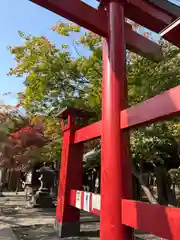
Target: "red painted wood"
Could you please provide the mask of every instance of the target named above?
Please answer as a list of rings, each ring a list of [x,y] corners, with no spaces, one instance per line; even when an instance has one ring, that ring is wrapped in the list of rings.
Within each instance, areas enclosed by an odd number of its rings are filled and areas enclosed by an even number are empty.
[[[76,205],[76,191],[78,190],[70,190],[69,204],[70,205],[75,207]]]
[[[58,189],[58,193],[56,213],[56,220],[62,225],[67,222],[78,222],[80,217],[80,212],[78,209],[74,208],[70,208],[69,205],[70,190],[73,189],[81,189],[82,185],[82,175],[83,171],[82,167],[83,145],[84,144],[79,144],[75,145],[73,144],[74,132],[72,127],[73,123],[70,121],[68,126],[70,127],[65,126],[63,134],[62,153],[61,158],[60,179]]]
[[[162,59],[161,47],[156,43],[146,38],[132,30],[132,26],[128,24],[125,24],[125,34],[126,46],[129,50],[134,52],[140,55],[151,59],[155,61],[158,61]]]
[[[75,141],[80,142],[85,141],[89,138],[94,138],[96,134],[102,135],[102,185],[101,189],[102,193],[101,224],[101,240],[111,239],[115,240],[130,239],[132,234],[125,225],[137,228],[143,231],[149,231],[157,235],[171,239],[178,239],[179,210],[175,209],[124,200],[121,199],[130,197],[131,189],[129,176],[130,166],[125,164],[130,163],[126,150],[128,147],[127,137],[122,130],[123,129],[148,123],[163,119],[177,114],[180,108],[179,97],[179,87],[162,94],[131,108],[124,110],[126,102],[125,63],[125,50],[124,33],[126,40],[126,45],[133,51],[139,51],[147,54],[149,43],[133,32],[125,24],[125,33],[124,30],[124,21],[123,8],[120,4],[120,1],[115,1],[109,3],[109,23],[105,12],[96,10],[90,7],[81,1],[75,0],[33,0],[38,4],[79,24],[105,37],[109,37],[110,49],[108,57],[108,51],[104,51],[104,60],[103,95],[102,122],[97,123],[87,127],[75,134]],[[72,195],[70,189],[81,189],[83,144],[74,144],[74,131],[70,131],[67,127],[63,137],[62,158],[56,217],[60,223],[79,221],[79,210],[74,208],[69,207],[69,202],[75,203],[75,191]],[[125,12],[126,16],[138,23],[154,31],[158,32],[171,23],[173,19],[173,17],[150,4],[142,0],[129,0],[125,7]],[[152,44],[151,55],[156,47]],[[152,222],[157,218],[158,224]],[[124,180],[128,186],[123,185]],[[83,208],[83,201],[80,207]],[[167,34],[163,36],[167,39]],[[107,36],[109,32],[111,36]]]
[[[122,129],[125,129],[137,126],[144,124],[152,123],[157,121],[167,119],[167,117],[172,117],[178,115],[180,112],[180,86],[171,89],[165,92],[145,101],[144,102],[131,107],[127,109],[121,111],[121,123],[120,125]],[[102,121],[99,121],[88,126],[80,129],[76,131],[74,143],[83,142],[91,139],[96,138],[101,136],[101,127]]]
[[[96,215],[100,215],[100,210],[96,209],[92,209],[91,213],[95,214]]]
[[[170,24],[176,19],[177,19],[177,13],[175,12],[174,16],[172,12],[173,11],[168,12],[161,9],[150,3],[146,2],[143,0],[128,0],[128,2],[125,8],[125,16],[129,18],[143,26],[153,31],[158,33],[168,26]],[[179,47],[180,46],[179,37],[179,30],[175,29],[177,30],[174,31],[170,34],[164,35],[163,38],[170,42]],[[167,0],[167,4],[172,5],[172,3],[168,3],[168,1]]]
[[[85,141],[99,137],[101,134],[101,121],[99,121],[97,122],[92,124],[88,126],[82,128],[76,131],[75,134],[74,143],[85,142]]]
[[[136,126],[154,122],[167,119],[167,117],[172,117],[179,114],[180,112],[180,86],[171,89],[163,93],[149,99],[128,109],[121,112],[122,116],[121,117],[121,128],[123,129]]]
[[[55,13],[61,16],[66,18],[71,21],[72,21],[85,28],[91,30],[96,33],[103,36],[107,35],[107,27],[106,23],[107,23],[105,12],[101,11],[98,11],[83,2],[79,0],[44,0],[29,0]],[[106,21],[105,25],[104,21]]]
[[[76,204],[76,191],[78,190],[70,190],[70,196],[69,205],[74,206],[75,208]]]
[[[180,209],[151,204],[129,200],[123,200],[122,203],[122,207],[123,209],[122,214],[123,224],[145,232],[151,233],[160,237],[168,239],[179,240],[180,213]]]
[[[172,9],[172,5],[173,4],[169,3],[170,6],[166,6],[167,11],[166,11],[151,3],[151,0],[147,1],[148,0],[126,0],[125,9],[125,16],[140,24],[141,25],[146,27],[153,31],[158,32],[160,31],[166,26],[175,19],[177,18],[177,11],[173,13]],[[102,1],[101,2],[101,6],[105,4],[111,0],[104,0]],[[168,11],[170,7],[171,9],[172,10]],[[155,0],[158,2],[160,1]]]
[[[93,195],[98,195],[96,194],[95,194],[91,192],[89,193],[90,195],[90,207],[89,212],[94,213],[92,214],[100,215],[100,209],[93,208],[93,200],[92,202]],[[75,207],[76,207],[76,196],[77,190],[71,190],[70,192],[69,205]],[[77,191],[81,193],[81,205],[79,209],[85,210],[84,209],[84,196],[85,192],[83,191]]]
[[[81,209],[85,208],[84,207],[84,191],[81,191]]]
[[[103,11],[97,10],[82,2],[78,0],[51,0],[47,1],[41,0],[32,0],[33,2],[54,12],[72,21],[73,21],[79,25],[105,37],[108,35],[108,20],[105,12]],[[161,56],[161,50],[159,45],[140,35],[133,31],[131,25],[125,23],[125,36],[127,48],[143,56],[151,58],[155,60],[159,60]]]
[[[107,33],[107,19],[104,25],[104,19],[105,13],[100,13],[96,10],[79,0],[50,0],[46,1],[42,0],[29,0],[56,13],[70,20],[75,22],[81,26],[95,32],[100,35],[105,36],[105,31]],[[125,15],[129,18],[146,27],[156,32],[160,31],[174,20],[176,17],[171,14],[164,11],[149,3],[142,0],[128,0],[128,4],[125,7]]]
[[[139,202],[131,200],[122,199],[122,222],[123,224],[142,231],[153,234],[160,237],[168,239],[179,240],[179,235],[180,215],[180,209],[162,206],[160,205],[144,203],[145,202]],[[71,189],[71,195],[69,204],[72,206],[76,206],[75,199],[76,191]],[[90,212],[95,214],[100,215],[100,210],[92,208],[92,200],[91,203]],[[83,209],[82,205],[80,209]],[[92,197],[92,192],[91,195]]]
[[[172,16],[173,18],[174,19],[179,17],[180,15],[180,10],[179,6],[169,1],[163,0],[158,1],[156,0],[147,0],[149,3],[155,5],[155,7],[157,7],[163,11],[167,14]]]
[[[173,18],[172,16],[151,4],[146,1],[142,0],[128,0],[126,5],[125,8],[125,16],[129,18],[143,26],[148,28],[153,31],[158,32],[162,30],[165,27],[172,22]]]
[[[92,193],[90,193],[90,212],[93,212],[92,205]]]
[[[104,42],[103,53],[103,68],[102,99],[102,127],[101,146],[102,150],[101,159],[101,209],[100,232],[100,239],[103,240],[111,239],[116,240],[132,239],[132,232],[127,228],[122,225],[122,221],[121,212],[122,212],[121,201],[122,197],[126,195],[129,190],[127,185],[127,189],[124,193],[123,181],[129,180],[124,178],[123,171],[132,171],[129,169],[124,170],[125,162],[130,160],[126,158],[126,151],[124,147],[126,143],[125,136],[119,128],[120,118],[120,110],[126,107],[127,97],[127,88],[125,66],[125,55],[124,32],[124,9],[120,2],[114,1],[109,3],[109,36],[108,43]]]
[[[171,24],[169,25],[164,29],[163,30],[160,34],[161,36],[170,42],[178,47],[180,47],[180,18],[179,18]]]

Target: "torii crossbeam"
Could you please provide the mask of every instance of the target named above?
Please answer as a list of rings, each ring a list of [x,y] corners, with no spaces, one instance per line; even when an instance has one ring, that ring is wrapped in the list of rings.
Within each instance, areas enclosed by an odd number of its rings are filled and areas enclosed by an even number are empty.
[[[100,240],[119,240],[132,239],[133,233],[132,228],[140,229],[141,231],[150,232],[164,238],[173,239],[179,239],[180,212],[176,209],[171,209],[160,206],[152,206],[145,203],[132,201],[131,161],[129,155],[129,138],[127,130],[132,127],[155,121],[179,114],[180,110],[180,88],[178,87],[130,108],[127,108],[127,82],[126,80],[125,53],[126,48],[144,56],[152,58],[156,61],[160,59],[161,52],[158,44],[154,43],[133,31],[131,26],[125,22],[125,17],[157,33],[161,33],[163,37],[175,45],[179,46],[176,35],[179,34],[179,24],[172,25],[180,16],[180,8],[173,4],[165,0],[100,0],[97,10],[81,0],[33,0],[31,1],[101,36],[105,39],[103,45],[103,68],[102,91],[102,121],[85,127],[79,127],[75,121],[80,112],[73,110],[63,112],[63,119],[67,117],[67,124],[63,126],[63,139],[60,180],[57,205],[56,218],[60,237],[77,235],[79,230],[79,217],[80,213],[77,208],[81,208],[88,209],[79,204],[75,204],[74,196],[75,190],[81,190],[82,166],[83,142],[96,137],[101,137],[101,145],[102,149],[101,158],[101,204],[100,215],[101,219],[100,228]],[[160,217],[158,224],[153,224],[154,220],[152,213]],[[87,117],[84,113],[85,122],[87,123]],[[88,204],[90,210],[91,196]],[[145,213],[148,213],[147,219],[145,221]],[[81,114],[78,118],[83,118]]]

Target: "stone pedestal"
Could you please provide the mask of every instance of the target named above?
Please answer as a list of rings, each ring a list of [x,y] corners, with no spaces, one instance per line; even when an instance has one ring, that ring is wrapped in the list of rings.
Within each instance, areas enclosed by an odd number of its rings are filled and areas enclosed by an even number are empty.
[[[33,197],[30,203],[32,207],[37,207],[48,208],[55,207],[55,205],[53,203],[53,199],[48,190],[46,189],[41,189],[37,191]]]

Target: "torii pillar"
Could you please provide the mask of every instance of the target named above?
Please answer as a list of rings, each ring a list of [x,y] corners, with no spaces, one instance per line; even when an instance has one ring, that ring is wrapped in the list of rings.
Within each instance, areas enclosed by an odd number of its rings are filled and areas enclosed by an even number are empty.
[[[124,30],[125,17],[124,16],[124,6],[125,1],[121,0],[112,0],[108,3],[109,13],[108,15],[109,19],[109,37],[104,41],[103,52],[103,69],[102,102],[102,149],[101,172],[101,208],[100,239],[105,240],[111,239],[114,240],[127,240],[132,239],[132,230],[122,224],[122,200],[123,198],[127,199],[132,197],[132,186],[130,160],[128,154],[128,135],[119,129],[120,119],[120,112],[127,107],[127,93],[126,70],[126,58],[125,56],[126,52]]]

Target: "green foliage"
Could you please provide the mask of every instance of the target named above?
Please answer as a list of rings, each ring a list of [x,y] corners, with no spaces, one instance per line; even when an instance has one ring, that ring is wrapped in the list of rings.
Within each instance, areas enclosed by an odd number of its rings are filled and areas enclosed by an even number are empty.
[[[19,32],[25,43],[21,46],[9,47],[10,52],[15,56],[16,63],[16,67],[10,70],[9,75],[14,75],[18,77],[25,76],[25,82],[24,83],[26,87],[25,93],[19,95],[20,101],[28,112],[30,118],[34,121],[42,121],[45,125],[45,132],[48,136],[51,135],[52,141],[42,151],[45,157],[49,154],[49,158],[60,158],[60,148],[59,144],[61,143],[60,126],[59,120],[55,119],[54,116],[58,113],[60,109],[66,106],[80,107],[97,113],[98,118],[100,118],[101,100],[102,59],[101,58],[101,38],[91,33],[85,33],[74,45],[75,50],[79,54],[77,58],[71,55],[69,46],[65,43],[58,48],[46,38],[42,36],[26,36],[23,32]],[[64,36],[70,36],[71,34],[75,34],[79,35],[80,29],[79,27],[73,24],[59,22],[51,29]],[[84,46],[90,50],[88,56],[80,56],[78,49]],[[59,129],[58,132],[53,129]],[[40,116],[39,120],[36,119]]]
[[[10,70],[9,74],[17,76],[17,77],[26,75],[25,82],[26,88],[24,105],[31,113],[35,113],[44,111],[50,105],[55,106],[59,104],[59,98],[61,102],[66,99],[74,96],[75,92],[80,90],[80,89],[77,83],[77,79],[81,78],[78,71],[75,63],[73,63],[68,52],[63,50],[65,48],[58,49],[46,38],[41,36],[39,37],[28,36],[27,38],[25,35],[24,39],[25,41],[23,46],[19,47],[10,47],[9,50],[15,57],[17,64],[15,68]]]
[[[60,21],[55,24],[57,25],[52,26],[51,30],[52,28],[52,30],[57,32],[58,33],[63,36],[70,36],[71,33],[76,32],[80,32],[80,27],[78,25],[68,22],[67,22]]]
[[[95,34],[90,32],[82,32],[79,26],[69,23],[65,23],[60,21],[51,29],[64,37],[76,36],[77,40],[73,45],[78,57],[74,57],[71,53],[70,48],[67,44],[63,44],[58,48],[46,38],[42,36],[27,36],[23,33],[19,32],[25,43],[21,46],[9,47],[10,52],[15,56],[16,63],[16,67],[10,70],[9,75],[24,76],[26,89],[25,93],[20,95],[20,99],[32,119],[32,121],[43,121],[45,125],[45,131],[47,135],[52,136],[52,140],[50,144],[44,147],[43,152],[44,156],[48,156],[53,159],[60,157],[60,146],[61,142],[59,121],[53,117],[60,109],[66,106],[71,106],[83,108],[97,113],[97,121],[101,116],[101,98],[102,66],[102,47],[101,38]],[[179,54],[180,50],[166,42],[160,41],[164,54],[164,58],[161,62],[156,63],[132,53],[127,52],[127,73],[128,85],[129,105],[133,105],[180,84]],[[174,121],[155,124],[132,132],[131,137],[133,159],[138,161],[142,158],[148,161],[153,161],[160,158],[172,158],[173,155],[166,150],[177,148],[177,138],[179,135],[179,121],[177,117]],[[80,49],[84,49],[84,55],[80,54]],[[34,116],[41,118],[38,120]]]
[[[164,57],[163,62],[155,63],[147,59],[141,57],[134,54],[130,54],[130,61],[127,67],[128,78],[129,94],[129,99],[130,105],[134,105],[176,86],[180,84],[180,70],[178,67],[180,61],[179,56],[180,50],[166,42],[159,42],[162,46]],[[177,138],[179,135],[179,118],[177,118],[172,120],[161,123],[153,124],[151,125],[132,132],[131,137],[131,144],[133,157],[136,161],[142,159],[148,161],[152,161],[159,160],[164,161],[169,159],[171,162],[172,158],[175,162],[179,156],[177,152],[178,151]],[[173,147],[173,153],[171,150]],[[166,162],[167,166],[168,164],[167,160]]]
[[[140,102],[171,88],[176,86],[180,84],[180,69],[178,68],[179,62],[179,57],[180,49],[177,48],[171,45],[166,42],[161,41],[162,50],[164,54],[163,60],[158,63],[149,60],[132,53],[129,53],[129,57],[130,61],[127,67],[128,80],[129,92],[129,99],[130,105]]]

